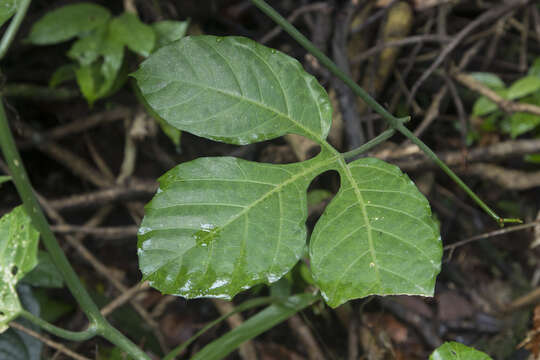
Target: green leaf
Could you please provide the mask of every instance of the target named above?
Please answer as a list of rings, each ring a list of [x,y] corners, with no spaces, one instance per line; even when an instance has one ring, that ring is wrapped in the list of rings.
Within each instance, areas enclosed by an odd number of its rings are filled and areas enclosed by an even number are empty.
[[[514,82],[509,88],[508,91],[508,99],[512,100],[520,98],[533,93],[540,90],[540,77],[536,76],[526,76]]]
[[[142,23],[135,14],[129,13],[124,13],[121,15],[113,19],[110,24],[110,32],[109,36],[117,42],[126,45],[131,50],[143,56],[148,56],[154,47],[156,38],[156,36],[151,26]]]
[[[0,26],[2,26],[16,11],[19,5],[20,1],[21,0],[3,0],[0,4]]]
[[[122,43],[118,42],[110,35],[108,27],[104,26],[99,28],[88,36],[80,39],[74,43],[68,54],[72,59],[79,61],[80,67],[75,70],[76,78],[82,93],[90,104],[93,104],[96,100],[109,94],[112,90],[118,76],[119,71],[122,65],[124,51]]]
[[[40,360],[43,345],[41,341],[19,330],[9,328],[8,330],[0,334],[0,359],[19,360]],[[40,308],[39,304],[33,295],[30,286],[21,284],[17,288],[18,295],[25,309],[36,316],[40,316]],[[18,319],[17,322],[26,327],[38,333],[41,332],[39,328],[25,319]]]
[[[0,186],[3,183],[10,181],[11,181],[11,177],[9,176],[0,176]]]
[[[255,337],[287,319],[304,308],[312,304],[318,298],[310,294],[301,294],[289,297],[286,301],[272,305],[253,316],[239,326],[228,332],[206,346],[193,356],[191,360],[219,360],[225,357],[244,342]]]
[[[510,116],[511,136],[514,138],[535,128],[540,124],[540,116],[528,113],[522,112],[516,112]]]
[[[51,88],[55,88],[59,85],[67,81],[75,79],[76,77],[75,73],[76,69],[76,64],[66,64],[57,68],[51,77],[49,81],[49,85]]]
[[[498,109],[498,106],[493,102],[486,97],[482,96],[476,100],[473,106],[472,116],[484,116]]]
[[[156,49],[162,47],[180,39],[184,36],[187,30],[190,21],[176,21],[166,20],[162,21],[156,22],[151,25],[155,31],[156,37]]]
[[[529,154],[524,157],[524,161],[537,164],[540,164],[540,154]]]
[[[457,342],[447,342],[442,345],[433,352],[429,358],[429,360],[492,360],[487,354],[469,347]]]
[[[470,74],[472,77],[481,83],[492,89],[504,88],[505,84],[496,74],[484,72],[475,72]]]
[[[305,72],[298,61],[280,52],[268,48],[246,38],[236,37],[194,36],[187,37],[158,50],[140,66],[139,70],[133,74],[144,96],[150,105],[162,118],[177,128],[203,137],[234,144],[246,144],[275,138],[288,133],[295,133],[320,141],[326,138],[331,122],[331,108],[328,96],[313,76]]]
[[[96,28],[107,23],[110,17],[110,11],[100,5],[89,3],[79,3],[77,4],[67,5],[52,11],[48,12],[32,26],[28,40],[30,43],[40,45],[54,44],[66,41],[74,37],[84,35]]]
[[[537,57],[531,66],[528,71],[528,75],[540,77],[540,57]]]
[[[435,277],[439,273],[442,248],[437,225],[432,219],[428,201],[417,189],[413,182],[395,166],[373,158],[364,158],[352,162],[341,173],[341,188],[329,205],[315,227],[310,242],[311,265],[315,281],[319,286],[326,301],[330,306],[335,307],[350,299],[371,295],[408,294],[432,296],[434,291]]]
[[[42,287],[59,288],[63,287],[63,277],[54,264],[49,254],[45,251],[40,250],[38,253],[38,262],[37,266],[24,277],[22,281],[33,286],[38,287]]]
[[[0,218],[0,272],[1,276],[0,281],[0,333],[7,329],[7,324],[18,315],[21,310],[21,305],[18,298],[15,287],[19,280],[36,266],[37,262],[37,250],[39,234],[32,226],[30,218],[25,213],[23,208],[19,206],[7,214]]]
[[[314,177],[327,170],[336,170],[340,173],[344,196],[334,199],[332,210],[341,207],[348,201],[354,215],[368,222],[346,240],[350,250],[345,266],[356,272],[357,258],[367,251],[376,256],[377,272],[404,271],[400,275],[409,281],[397,283],[388,273],[368,284],[365,277],[347,278],[348,293],[337,292],[321,273],[327,269],[328,262],[312,260],[313,272],[319,274],[319,284],[333,307],[347,298],[369,293],[402,293],[422,295],[431,294],[440,263],[441,247],[437,224],[431,217],[428,202],[396,167],[374,160],[361,160],[348,166],[342,156],[325,141],[330,123],[331,110],[325,90],[290,57],[243,38],[202,36],[184,38],[153,53],[135,74],[143,95],[153,109],[173,126],[213,139],[240,144],[263,140],[289,133],[295,133],[312,138],[321,144],[321,153],[309,161],[285,165],[260,164],[232,158],[204,158],[179,165],[161,178],[159,191],[148,205],[139,233],[139,266],[145,277],[156,288],[163,292],[188,297],[212,296],[228,298],[255,284],[274,282],[289,271],[303,253],[306,240],[306,189]],[[320,249],[331,246],[347,231],[351,232],[356,224],[340,216],[334,220],[328,214],[319,221],[340,223],[343,228],[319,226],[321,235],[311,252],[320,260]],[[402,254],[400,270],[389,265],[400,255],[389,250],[389,245],[409,253]],[[377,184],[369,184],[369,177],[377,175]],[[425,252],[419,252],[415,246],[425,247]],[[351,186],[362,192],[350,193]],[[377,189],[364,188],[362,182]],[[410,230],[402,227],[419,226]]]
[[[146,212],[139,231],[139,266],[145,278],[163,293],[180,295],[189,298],[207,296],[229,298],[241,291],[261,282],[271,283],[276,281],[293,267],[304,252],[306,235],[305,222],[307,216],[306,201],[306,191],[309,181],[302,169],[306,164],[275,165],[258,163],[228,157],[218,158],[203,158],[176,166],[159,179],[160,187],[155,197],[145,208]]]

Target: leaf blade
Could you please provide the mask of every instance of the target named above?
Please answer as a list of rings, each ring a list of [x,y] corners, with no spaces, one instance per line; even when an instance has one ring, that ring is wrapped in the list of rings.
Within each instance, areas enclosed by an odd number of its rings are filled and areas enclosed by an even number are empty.
[[[90,3],[79,3],[77,4],[67,5],[49,12],[32,25],[28,39],[29,42],[36,45],[47,45],[59,43],[80,35],[86,34],[94,29],[107,23],[110,17],[109,10],[99,5]]]
[[[30,218],[26,214],[20,205],[0,219],[0,270],[1,275],[0,282],[0,319],[0,333],[4,331],[8,328],[8,323],[20,313],[21,307],[15,287],[21,278],[36,266],[37,262],[37,250],[39,235],[37,231],[32,227]]]
[[[429,360],[471,360],[491,360],[491,357],[484,353],[475,349],[462,344],[457,342],[446,342],[435,350],[430,356]]]
[[[331,106],[326,92],[313,77],[304,71],[299,63],[286,55],[258,44],[246,38],[234,37],[195,36],[184,38],[155,52],[134,74],[145,98],[158,114],[173,126],[210,139],[236,144],[245,144],[274,138],[291,132],[306,136],[320,142],[327,137],[331,121]]]
[[[270,283],[276,281],[294,266],[304,251],[306,234],[305,223],[307,212],[306,190],[310,179],[308,174],[319,169],[310,162],[286,165],[261,164],[234,158],[203,158],[176,166],[160,179],[160,190],[146,208],[146,215],[142,222],[139,234],[139,266],[146,279],[162,292],[191,298],[205,296],[230,298],[240,291],[258,283]],[[323,160],[318,166],[326,166]]]
[[[335,307],[350,299],[363,297],[374,294],[382,295],[399,294],[432,295],[436,276],[440,270],[440,261],[442,249],[436,223],[432,220],[428,202],[409,179],[394,166],[376,159],[364,158],[343,166],[341,172],[342,186],[317,223],[313,232],[310,244],[310,253],[312,270],[315,280],[329,305]],[[404,262],[404,256],[408,257],[410,261]]]

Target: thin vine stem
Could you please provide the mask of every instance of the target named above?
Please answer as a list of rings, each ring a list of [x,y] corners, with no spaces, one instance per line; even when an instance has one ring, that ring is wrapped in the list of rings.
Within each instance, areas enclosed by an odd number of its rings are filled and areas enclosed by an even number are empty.
[[[97,331],[95,324],[91,324],[86,330],[76,332],[63,329],[56,326],[25,310],[20,313],[20,316],[28,320],[41,328],[54,335],[68,340],[75,341],[84,341],[90,339],[96,335]]]
[[[387,140],[393,136],[395,132],[395,129],[391,128],[386,130],[380,134],[376,137],[370,140],[357,148],[347,152],[342,153],[342,157],[347,160],[351,159],[367,151],[381,143]]]
[[[0,60],[4,57],[10,45],[13,40],[20,25],[26,14],[28,8],[32,0],[21,0],[18,5],[17,11],[10,24],[6,30],[0,42]]]
[[[274,21],[331,72],[340,79],[348,86],[369,106],[386,120],[391,127],[399,132],[409,139],[415,144],[430,158],[455,182],[470,196],[472,200],[499,224],[502,226],[506,223],[518,223],[522,220],[513,218],[501,218],[470,189],[446,164],[444,164],[430,148],[403,125],[399,118],[395,117],[389,112],[356,83],[346,74],[329,58],[323,53],[291,24],[263,0],[251,0],[251,2]]]
[[[11,173],[12,179],[23,202],[23,206],[26,212],[31,219],[33,225],[40,234],[43,243],[55,265],[62,275],[68,288],[90,321],[90,328],[96,328],[96,333],[106,338],[126,352],[136,360],[150,360],[149,356],[110,324],[101,314],[98,307],[93,301],[79,279],[58,243],[33,192],[28,176],[19,153],[16,147],[7,119],[3,103],[3,99],[0,95],[0,147]],[[10,25],[0,41],[0,60],[4,56],[18,29],[30,4],[30,0],[22,0]]]

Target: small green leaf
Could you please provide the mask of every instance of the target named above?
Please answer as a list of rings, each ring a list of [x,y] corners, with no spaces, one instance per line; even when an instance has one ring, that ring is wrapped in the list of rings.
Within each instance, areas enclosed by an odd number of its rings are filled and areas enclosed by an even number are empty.
[[[481,96],[481,97],[477,99],[473,106],[472,116],[483,116],[488,114],[498,109],[497,105],[493,102],[484,96]]]
[[[59,85],[67,81],[75,79],[76,77],[75,73],[76,69],[76,64],[66,64],[57,68],[51,77],[49,81],[49,85],[51,88],[55,88]]]
[[[189,25],[189,21],[176,21],[166,20],[162,21],[156,22],[151,25],[156,33],[156,49],[160,48],[182,38],[185,34]]]
[[[2,26],[16,11],[19,5],[20,1],[21,0],[3,0],[0,4],[0,26]]]
[[[540,164],[540,154],[529,154],[524,157],[524,161],[530,162],[531,163]]]
[[[280,52],[266,47],[246,38],[236,37],[194,36],[181,39],[156,51],[133,75],[137,80],[143,95],[154,110],[170,124],[178,128],[210,139],[235,144],[246,144],[275,138],[288,133],[303,135],[320,142],[325,139],[331,125],[331,108],[328,96],[313,76],[305,72],[298,61]]]
[[[112,90],[118,76],[119,71],[122,65],[124,51],[122,44],[118,42],[110,36],[107,27],[100,27],[99,29],[88,36],[75,42],[68,54],[72,59],[79,61],[80,67],[75,70],[76,78],[82,93],[90,104],[93,104],[96,100],[105,96]]]
[[[175,167],[159,179],[160,187],[155,197],[145,208],[146,212],[139,231],[139,266],[144,276],[152,286],[164,293],[180,295],[189,298],[207,296],[227,298],[258,283],[273,283],[291,269],[302,255],[305,248],[306,231],[305,222],[307,216],[306,191],[309,181],[305,176],[304,168],[309,168],[307,164],[276,165],[256,163],[234,158],[218,158],[201,158]]]
[[[492,89],[504,88],[505,84],[496,74],[484,72],[475,72],[470,74],[472,77],[481,83]]]
[[[518,112],[511,115],[510,120],[511,132],[511,136],[514,138],[535,128],[540,124],[540,116],[528,113],[522,112]]]
[[[156,36],[151,26],[145,24],[140,21],[136,15],[129,13],[123,13],[123,14],[113,19],[110,24],[110,32],[109,36],[117,42],[126,45],[131,50],[143,56],[148,56],[154,47],[156,38]]]
[[[19,330],[10,327],[8,330],[0,334],[0,359],[13,360],[41,360],[42,344],[41,340],[35,338]],[[33,295],[32,290],[29,285],[19,284],[17,287],[17,293],[24,308],[36,316],[40,316],[40,306],[36,299]],[[22,318],[17,320],[18,323],[38,333],[40,332],[40,328],[27,320]]]
[[[509,87],[507,97],[511,100],[517,99],[533,93],[540,90],[540,77],[536,76],[525,76],[515,82]]]
[[[74,37],[83,35],[108,22],[110,15],[110,11],[100,5],[89,3],[79,3],[77,4],[67,5],[52,11],[48,12],[32,26],[28,40],[30,43],[40,45],[54,44],[66,41]]]
[[[429,358],[429,360],[492,360],[487,354],[457,342],[447,342],[442,345],[433,352]]]
[[[285,320],[315,302],[317,297],[310,294],[302,294],[289,297],[286,301],[271,305],[250,318],[239,326],[230,331],[207,345],[191,358],[193,360],[219,360],[224,358],[244,342],[255,337]]]
[[[7,324],[18,315],[21,310],[21,306],[16,291],[16,284],[30,271],[37,265],[37,250],[39,234],[32,226],[30,218],[25,213],[23,208],[20,205],[0,219],[0,318],[0,333],[7,329]]]
[[[311,265],[315,281],[319,286],[326,301],[330,306],[335,307],[350,299],[376,294],[380,295],[401,294],[432,296],[434,291],[435,279],[440,270],[442,248],[437,223],[433,221],[428,201],[418,190],[412,181],[395,166],[373,158],[358,159],[349,164],[346,169],[340,172],[342,184],[340,190],[328,206],[315,227],[310,242]]]
[[[540,77],[540,57],[537,57],[531,66],[528,71],[528,75]]]
[[[38,262],[37,266],[24,277],[22,281],[33,286],[38,287],[60,288],[63,287],[63,277],[54,264],[49,254],[45,251],[40,250],[38,253]]]

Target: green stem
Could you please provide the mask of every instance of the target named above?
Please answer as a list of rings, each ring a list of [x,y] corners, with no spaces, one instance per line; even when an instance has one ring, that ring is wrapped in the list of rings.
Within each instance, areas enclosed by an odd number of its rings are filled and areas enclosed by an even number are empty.
[[[21,0],[18,5],[17,11],[9,26],[5,32],[0,42],[0,60],[4,57],[10,45],[13,40],[18,29],[23,19],[30,4],[31,0]]]
[[[39,232],[44,245],[51,257],[55,265],[62,275],[70,291],[90,321],[90,327],[96,327],[98,333],[120,347],[136,359],[150,359],[147,355],[123,335],[111,326],[101,314],[97,306],[92,300],[73,269],[55,238],[34,194],[21,158],[16,147],[9,127],[4,108],[2,97],[0,97],[0,147],[11,173],[12,179],[23,202],[23,207],[32,220],[32,224]]]
[[[232,315],[237,313],[243,311],[259,306],[267,304],[275,301],[276,299],[269,297],[265,297],[261,298],[258,298],[246,301],[238,306],[232,311],[219,317],[205,326],[189,339],[168,353],[162,360],[172,360],[182,352],[186,348],[198,338],[207,331],[224,320]]]
[[[395,132],[395,129],[391,128],[378,135],[378,136],[370,140],[357,148],[347,152],[342,153],[342,157],[347,160],[352,158],[369,150],[379,144],[383,142],[392,137]]]
[[[433,151],[403,125],[399,119],[390,113],[357,84],[346,74],[329,58],[323,53],[291,24],[271,7],[263,0],[251,0],[252,3],[273,20],[310,53],[331,72],[340,79],[348,86],[368,105],[388,122],[390,126],[401,133],[409,139],[415,144],[430,158],[453,180],[490,216],[501,225],[507,222],[522,222],[518,219],[512,219],[501,218],[472,191],[452,170],[441,161]]]
[[[75,341],[84,341],[90,339],[96,335],[97,329],[95,325],[91,324],[86,330],[78,332],[70,331],[55,326],[25,310],[23,310],[20,315],[36,325],[54,335],[68,340]]]
[[[145,353],[111,325],[107,321],[101,314],[97,306],[92,300],[73,269],[55,238],[34,194],[21,158],[14,141],[4,109],[2,96],[0,96],[0,147],[11,173],[12,179],[23,202],[23,207],[32,220],[32,224],[39,232],[42,240],[55,265],[62,275],[70,291],[84,312],[88,316],[90,323],[89,329],[96,329],[96,333],[101,335],[124,350],[132,357],[137,360],[150,359]],[[4,56],[18,29],[30,4],[30,0],[22,0],[12,21],[6,32],[0,41],[0,59]],[[73,333],[64,333],[64,335],[73,336]],[[56,328],[52,331],[57,331],[62,329]]]

